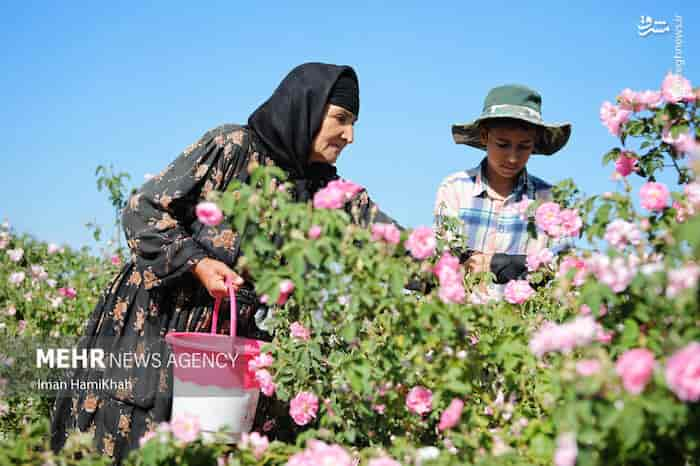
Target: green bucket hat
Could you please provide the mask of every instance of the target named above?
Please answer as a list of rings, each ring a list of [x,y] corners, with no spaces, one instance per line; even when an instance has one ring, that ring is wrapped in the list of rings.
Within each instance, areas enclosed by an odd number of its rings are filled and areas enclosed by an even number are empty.
[[[539,93],[525,86],[519,85],[503,85],[490,90],[484,102],[482,114],[475,120],[470,123],[452,125],[452,132],[455,143],[464,144],[484,150],[487,148],[481,143],[480,134],[480,123],[485,120],[499,118],[510,118],[524,121],[542,128],[542,134],[540,140],[535,143],[533,153],[547,155],[553,154],[562,148],[567,142],[571,133],[571,123],[553,124],[547,124],[542,120],[541,111],[542,98]]]

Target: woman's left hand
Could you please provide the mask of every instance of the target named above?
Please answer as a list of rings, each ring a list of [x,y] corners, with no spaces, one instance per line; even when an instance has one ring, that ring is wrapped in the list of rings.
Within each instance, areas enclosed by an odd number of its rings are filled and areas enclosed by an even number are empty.
[[[487,254],[479,252],[474,252],[469,258],[466,263],[467,268],[469,272],[473,273],[490,272],[491,270],[491,264],[492,254]]]

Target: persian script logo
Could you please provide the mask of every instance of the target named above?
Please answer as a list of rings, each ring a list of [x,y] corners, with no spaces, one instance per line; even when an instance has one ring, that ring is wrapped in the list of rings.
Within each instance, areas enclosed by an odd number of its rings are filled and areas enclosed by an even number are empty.
[[[662,34],[670,31],[670,27],[666,21],[655,21],[652,17],[648,16],[640,16],[640,23],[637,27],[638,29],[638,33],[640,37],[645,37],[651,34]]]

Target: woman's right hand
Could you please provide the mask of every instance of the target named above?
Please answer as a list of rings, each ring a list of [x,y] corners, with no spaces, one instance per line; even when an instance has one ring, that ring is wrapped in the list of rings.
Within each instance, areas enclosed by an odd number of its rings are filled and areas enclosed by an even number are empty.
[[[224,263],[214,259],[208,258],[204,258],[196,264],[192,271],[193,275],[197,278],[208,291],[211,296],[215,298],[223,298],[228,297],[228,291],[226,286],[227,278],[231,283],[235,291],[244,283],[244,280]]]

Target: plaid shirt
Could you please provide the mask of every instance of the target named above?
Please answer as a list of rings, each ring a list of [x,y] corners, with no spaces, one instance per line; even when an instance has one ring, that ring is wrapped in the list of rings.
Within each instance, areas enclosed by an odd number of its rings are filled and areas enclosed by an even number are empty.
[[[458,217],[462,224],[462,234],[465,236],[468,248],[485,253],[527,254],[538,250],[546,246],[546,235],[538,235],[537,239],[530,238],[527,229],[527,222],[521,219],[517,205],[525,196],[531,200],[552,200],[551,186],[542,180],[523,171],[510,195],[504,198],[489,187],[484,172],[486,165],[486,158],[477,167],[450,175],[443,181],[438,189],[434,211],[436,226],[440,226],[444,217]]]

